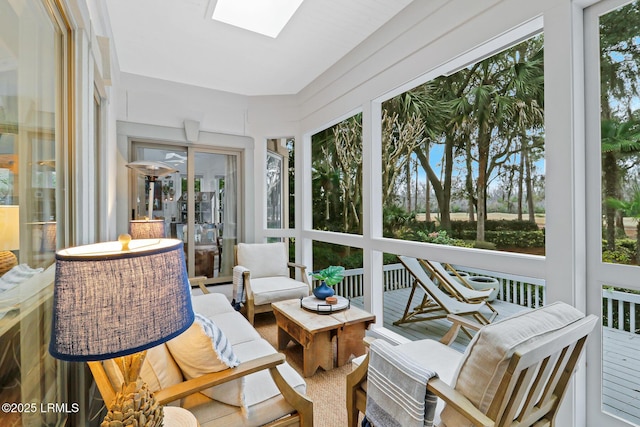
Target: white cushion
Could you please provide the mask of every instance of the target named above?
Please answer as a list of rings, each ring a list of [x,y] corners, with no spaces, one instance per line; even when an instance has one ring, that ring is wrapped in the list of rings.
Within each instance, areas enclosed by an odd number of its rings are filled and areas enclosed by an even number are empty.
[[[288,251],[285,242],[277,242],[275,243],[261,243],[253,244],[239,243],[237,246],[237,258],[238,264],[249,269],[251,274],[251,279],[264,277],[281,276],[289,277],[288,260]]]
[[[281,301],[291,299],[298,299],[309,295],[309,286],[303,282],[297,281],[288,277],[266,277],[255,279],[252,277],[250,283],[255,305],[269,304],[273,302]]]
[[[229,301],[225,295],[220,293],[208,293],[210,294],[196,295],[192,296],[192,303],[194,312],[199,313],[208,318],[211,318],[215,315],[222,313],[235,312]]]
[[[141,369],[140,376],[147,385],[150,391],[154,392],[182,382],[183,378],[181,371],[169,352],[165,344],[162,344],[147,350],[146,357]],[[124,380],[123,376],[114,359],[110,359],[103,362],[104,369],[114,389],[119,390]],[[170,402],[170,405],[178,405],[180,401]]]
[[[236,366],[240,363],[240,359],[236,356],[230,343],[223,332],[214,322],[196,312],[193,325],[177,337],[167,342],[168,348],[186,379],[196,378],[208,373],[217,372]],[[242,406],[244,401],[243,392],[243,381],[240,379],[202,391],[202,393],[214,399],[231,405]]]
[[[245,398],[246,410],[244,414],[236,407],[212,400],[208,397],[199,393],[186,397],[182,402],[182,406],[192,412],[197,418],[201,427],[228,426],[256,426],[263,425],[293,412],[293,408],[287,403],[277,388],[268,370],[264,370],[247,376],[245,386]],[[247,361],[277,352],[268,342],[261,338],[251,342],[247,342],[234,346],[234,351],[242,360]],[[299,392],[303,394],[306,392],[306,382],[289,364],[285,363],[277,367],[283,378]]]
[[[43,271],[43,268],[37,268],[33,269],[26,264],[20,264],[13,267],[3,275],[0,278],[0,292],[2,292],[13,288],[26,280],[30,278],[34,275]]]
[[[486,413],[495,396],[497,389],[512,356],[519,345],[530,343],[542,339],[545,335],[562,328],[584,317],[582,313],[568,304],[557,302],[535,310],[522,312],[506,319],[485,326],[476,334],[467,348],[463,360],[459,367],[453,383],[454,388],[468,398],[477,408]],[[448,426],[464,427],[473,425],[452,407],[446,406],[441,414],[442,422]]]
[[[252,406],[276,396],[280,393],[268,370],[263,370],[246,376],[245,383],[245,400],[247,408],[250,412]],[[249,361],[267,355],[275,354],[276,350],[265,339],[259,339],[254,341],[241,344],[234,346],[234,350],[243,361]],[[277,368],[283,376],[286,382],[303,394],[306,392],[306,384],[304,380],[289,364],[285,363],[277,366]]]
[[[210,317],[215,323],[225,334],[232,346],[242,343],[256,340],[261,338],[257,331],[253,327],[244,316],[235,311],[231,313],[223,313],[216,315]]]
[[[185,398],[182,403],[182,407],[188,410],[196,416],[200,427],[241,426],[262,426],[293,412],[294,408],[287,403],[282,395],[275,396],[263,402],[258,403],[249,407],[245,413],[241,411],[236,407],[212,400],[198,392]]]

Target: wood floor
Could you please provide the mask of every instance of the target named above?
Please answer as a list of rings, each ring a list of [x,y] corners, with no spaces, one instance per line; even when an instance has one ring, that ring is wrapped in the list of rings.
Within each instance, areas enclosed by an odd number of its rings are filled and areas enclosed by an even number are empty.
[[[612,414],[640,426],[640,335],[605,327],[603,333],[603,410]]]
[[[602,396],[603,411],[640,426],[640,335],[604,327],[603,332],[603,387]],[[384,316],[383,323],[386,328],[410,340],[416,340],[428,338],[439,339],[446,333],[450,324],[446,319],[431,320],[404,324],[396,326],[393,322],[402,318],[411,289],[401,289],[384,293]],[[523,310],[528,309],[518,305],[496,300],[492,304],[499,314],[496,319],[504,318]],[[453,347],[460,351],[464,351],[469,342],[469,338],[460,333]],[[417,291],[410,308],[415,307],[421,300],[424,293]],[[363,308],[363,298],[352,298],[352,305]],[[488,316],[492,313],[487,309],[484,314]]]
[[[410,288],[384,292],[384,316],[383,323],[386,328],[410,340],[416,340],[428,338],[439,340],[450,327],[451,323],[445,319],[430,320],[412,323],[405,323],[397,326],[392,323],[402,318],[407,304],[407,300],[410,294]],[[510,316],[528,308],[517,305],[497,300],[491,303],[499,314],[494,321],[500,319]],[[460,351],[464,351],[469,342],[469,338],[465,334],[460,334],[452,347]],[[424,291],[418,289],[414,295],[410,308],[411,309],[421,302],[424,295]],[[352,299],[352,305],[362,308],[363,304],[362,297]],[[480,312],[488,318],[493,314],[487,307]]]

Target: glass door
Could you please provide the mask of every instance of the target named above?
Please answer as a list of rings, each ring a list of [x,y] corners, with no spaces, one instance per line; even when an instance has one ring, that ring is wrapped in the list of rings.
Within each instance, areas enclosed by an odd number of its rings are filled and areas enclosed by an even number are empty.
[[[149,197],[152,197],[152,219],[164,219],[166,237],[176,238],[183,241],[189,277],[204,276],[208,278],[207,283],[227,282],[231,280],[233,265],[233,247],[236,243],[239,231],[238,218],[238,154],[190,147],[152,145],[137,143],[134,147],[134,160],[159,161],[176,168],[176,172],[155,178],[154,185],[149,186],[151,178],[136,174],[133,187],[131,219],[140,219],[148,216]],[[151,186],[154,190],[153,195],[149,194]]]

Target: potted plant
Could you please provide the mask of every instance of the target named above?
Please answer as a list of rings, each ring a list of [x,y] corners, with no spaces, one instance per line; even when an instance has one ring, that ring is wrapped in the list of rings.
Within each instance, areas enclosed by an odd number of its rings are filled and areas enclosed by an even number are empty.
[[[335,291],[330,287],[340,282],[344,277],[344,267],[340,266],[330,266],[317,272],[308,273],[314,278],[321,282],[320,286],[313,289],[313,292],[316,297],[323,300],[330,296],[334,296]]]

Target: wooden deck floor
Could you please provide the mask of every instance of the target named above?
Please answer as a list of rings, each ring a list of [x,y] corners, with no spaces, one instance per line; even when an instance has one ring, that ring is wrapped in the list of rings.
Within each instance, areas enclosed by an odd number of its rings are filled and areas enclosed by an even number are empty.
[[[609,328],[603,328],[603,388],[602,399],[603,411],[640,426],[640,357],[640,335],[630,333]],[[429,338],[439,340],[446,332],[451,324],[446,319],[442,319],[403,324],[398,326],[392,323],[401,318],[411,289],[401,289],[384,293],[384,316],[383,323],[385,327],[410,340],[415,340]],[[527,309],[518,305],[496,300],[492,304],[499,314],[497,320]],[[470,340],[463,334],[459,334],[458,338],[452,346],[460,351],[464,351]],[[419,303],[424,293],[416,292],[411,307]],[[361,297],[352,299],[352,305],[359,307],[363,307],[363,301]],[[484,314],[488,316],[492,313],[487,309]]]
[[[603,410],[611,414],[631,422],[640,426],[640,374],[639,370],[640,364],[640,335],[605,327],[603,331]]]
[[[412,323],[405,323],[397,326],[392,323],[402,318],[410,292],[410,288],[396,290],[385,292],[384,297],[384,316],[383,323],[386,328],[410,340],[416,340],[428,338],[439,340],[446,332],[452,323],[444,319],[431,320]],[[499,314],[494,321],[512,315],[527,308],[518,305],[496,300],[492,304]],[[463,334],[459,335],[452,347],[460,351],[464,351],[469,342],[469,338]],[[424,291],[418,289],[414,295],[411,307],[412,308],[419,304],[424,295]],[[360,297],[352,299],[352,305],[362,308],[364,300]],[[493,314],[488,308],[481,311],[488,319]]]

